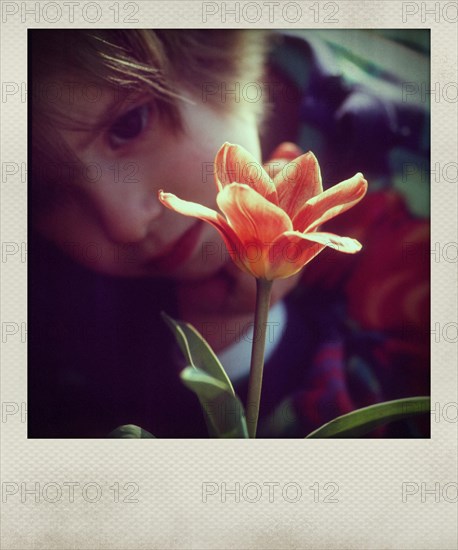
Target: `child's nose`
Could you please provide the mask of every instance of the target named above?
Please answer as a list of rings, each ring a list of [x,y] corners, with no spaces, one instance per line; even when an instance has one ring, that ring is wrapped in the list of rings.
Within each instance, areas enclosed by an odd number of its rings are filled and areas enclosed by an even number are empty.
[[[104,232],[110,240],[116,243],[123,244],[138,242],[146,238],[154,221],[159,217],[164,210],[157,197],[157,193],[136,183],[126,183],[121,190],[117,184],[107,188],[95,197],[95,204],[99,221]]]

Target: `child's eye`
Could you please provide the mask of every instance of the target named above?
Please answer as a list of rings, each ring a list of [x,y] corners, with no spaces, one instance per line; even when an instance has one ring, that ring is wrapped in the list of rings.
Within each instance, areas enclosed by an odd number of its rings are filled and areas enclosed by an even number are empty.
[[[131,110],[119,117],[109,129],[108,133],[110,144],[114,149],[138,137],[144,130],[148,124],[151,113],[151,104],[145,104]]]

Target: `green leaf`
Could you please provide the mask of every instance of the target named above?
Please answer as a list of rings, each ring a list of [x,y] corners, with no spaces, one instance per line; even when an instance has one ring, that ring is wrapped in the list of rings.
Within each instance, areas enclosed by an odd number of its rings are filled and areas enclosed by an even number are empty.
[[[248,433],[244,409],[242,404],[238,398],[224,383],[202,370],[195,367],[187,367],[180,374],[182,380],[185,385],[196,394],[200,402],[210,436],[218,438],[248,438]]]
[[[189,365],[181,373],[181,378],[184,384],[197,395],[201,405],[209,433],[211,437],[226,438],[248,438],[248,433],[244,409],[234,390],[230,380],[217,357],[207,342],[192,325],[185,322],[174,320],[162,311],[162,316],[174,334],[175,338]]]
[[[138,426],[131,424],[120,426],[108,434],[107,438],[156,438],[151,433],[143,429]]]
[[[231,382],[218,358],[209,345],[196,329],[188,323],[175,320],[162,311],[162,316],[174,334],[177,342],[184,355],[189,365],[202,370],[222,383],[233,396],[236,396]]]
[[[378,427],[387,423],[412,417],[413,416],[430,412],[430,397],[412,397],[380,403],[356,410],[336,418],[307,435],[306,438],[349,438],[358,437],[369,432]]]
[[[232,395],[224,384],[204,371],[194,367],[187,367],[182,371],[180,375],[185,385],[191,389],[200,396],[208,400],[214,399],[222,393],[227,393],[228,395]]]

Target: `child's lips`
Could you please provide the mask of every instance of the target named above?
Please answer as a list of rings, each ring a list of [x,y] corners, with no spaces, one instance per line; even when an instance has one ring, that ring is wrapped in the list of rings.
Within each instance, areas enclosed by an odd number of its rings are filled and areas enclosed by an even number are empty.
[[[176,240],[167,246],[165,250],[159,255],[147,261],[144,265],[148,270],[152,269],[163,272],[174,271],[186,262],[193,254],[200,238],[203,225],[203,221],[199,221],[194,224],[183,234]]]

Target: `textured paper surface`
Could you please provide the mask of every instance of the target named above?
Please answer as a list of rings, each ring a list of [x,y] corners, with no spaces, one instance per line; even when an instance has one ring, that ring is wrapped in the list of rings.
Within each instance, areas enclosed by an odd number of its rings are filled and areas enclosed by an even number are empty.
[[[260,20],[250,25],[241,15],[239,23],[228,13],[225,24],[221,17],[221,3],[177,0],[140,2],[74,2],[74,21],[62,2],[2,2],[1,45],[2,116],[1,139],[2,176],[5,163],[16,163],[20,171],[14,176],[2,177],[1,238],[3,243],[18,243],[20,253],[2,258],[2,323],[17,323],[18,333],[2,342],[1,398],[2,402],[2,549],[215,549],[268,548],[448,550],[457,546],[457,514],[456,493],[457,471],[457,349],[452,327],[447,337],[432,335],[432,440],[247,441],[181,440],[27,440],[26,408],[27,356],[26,333],[27,311],[27,264],[24,256],[27,237],[25,164],[27,160],[27,106],[25,92],[27,77],[27,29],[46,27],[158,27],[181,28],[191,27],[352,28],[430,28],[432,41],[431,82],[439,86],[439,97],[432,100],[432,166],[442,167],[457,161],[457,111],[456,94],[457,60],[456,2],[341,1],[335,2],[289,2],[287,18],[295,19],[298,4],[303,12],[297,23],[289,23],[277,5],[273,22],[266,2],[251,3],[262,7]],[[457,188],[455,164],[447,179],[431,182],[432,248],[457,241]],[[457,321],[457,261],[436,261],[432,255],[432,326],[442,328]],[[20,483],[26,483],[27,490],[38,489],[37,497],[24,493]],[[228,10],[248,3],[225,2]],[[402,485],[409,490],[413,493],[403,501]],[[255,12],[245,12],[246,18],[253,20]],[[438,488],[438,495],[425,492]]]

